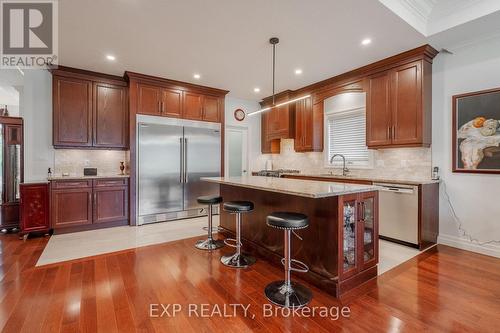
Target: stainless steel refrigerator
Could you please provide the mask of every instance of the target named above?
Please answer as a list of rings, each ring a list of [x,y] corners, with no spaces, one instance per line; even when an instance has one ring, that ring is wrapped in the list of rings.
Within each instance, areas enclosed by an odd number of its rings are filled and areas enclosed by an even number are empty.
[[[206,207],[197,203],[197,196],[219,194],[219,185],[201,181],[199,177],[215,177],[220,176],[221,166],[221,125],[217,123],[211,123],[196,121],[145,116],[138,116],[137,127],[137,138],[138,157],[137,161],[138,179],[137,183],[138,203],[138,225],[206,215]],[[214,213],[218,213],[218,207],[214,207]]]

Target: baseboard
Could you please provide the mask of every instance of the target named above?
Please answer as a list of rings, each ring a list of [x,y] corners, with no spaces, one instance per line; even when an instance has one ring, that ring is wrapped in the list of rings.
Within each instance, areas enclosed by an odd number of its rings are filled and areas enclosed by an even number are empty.
[[[500,258],[500,245],[493,244],[481,245],[475,244],[468,241],[462,238],[453,236],[445,235],[438,235],[438,243],[474,252],[480,253],[486,255],[495,257]]]

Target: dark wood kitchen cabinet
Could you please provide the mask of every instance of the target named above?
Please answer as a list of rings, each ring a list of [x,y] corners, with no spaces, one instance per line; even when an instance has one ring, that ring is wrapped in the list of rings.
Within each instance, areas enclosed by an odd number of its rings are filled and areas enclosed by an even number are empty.
[[[128,189],[126,179],[116,179],[114,180],[94,180],[93,196],[94,200],[93,205],[93,223],[106,223],[126,220],[128,217]]]
[[[310,97],[296,102],[295,111],[295,131],[294,150],[297,152],[302,152],[323,151],[323,124],[324,118],[323,107],[323,103],[312,104],[312,98]]]
[[[384,72],[372,76],[368,78],[368,88],[366,102],[367,106],[366,119],[366,138],[368,147],[391,145],[391,134],[392,114],[390,102],[390,76],[389,72]]]
[[[93,84],[93,99],[94,103],[93,112],[93,146],[104,148],[126,148],[128,140],[128,112],[124,112],[127,108],[127,87],[103,83],[97,82]]]
[[[143,84],[138,86],[138,109],[140,114],[153,115],[157,115],[155,116],[161,115],[161,89],[160,87]]]
[[[220,122],[221,112],[221,99],[217,97],[205,95],[203,98],[203,111],[202,120],[206,121],[215,122]]]
[[[49,184],[45,182],[46,183],[38,183],[20,184],[20,236],[26,236],[32,232],[49,232],[50,228],[49,193]]]
[[[183,94],[181,90],[173,89],[168,89],[157,86],[145,84],[138,84],[138,113],[143,114],[157,116],[164,116],[180,118],[182,116]]]
[[[203,116],[203,95],[196,93],[188,92],[184,92],[184,107],[183,118],[193,120],[202,120]]]
[[[52,225],[54,229],[72,226],[78,226],[90,224],[92,223],[92,187],[68,187],[68,188],[52,190],[51,196],[52,210]]]
[[[161,114],[169,117],[173,117],[178,118],[182,117],[182,97],[183,95],[181,90],[173,89],[161,89]]]
[[[371,148],[405,147],[422,146],[428,147],[431,143],[431,96],[432,92],[431,81],[431,64],[423,60],[419,60],[398,66],[389,70],[368,77],[367,106],[367,146]]]
[[[53,75],[53,144],[55,148],[93,148],[124,149],[128,148],[128,108],[127,85],[123,78],[71,68],[59,66],[59,68],[51,70]]]
[[[137,113],[142,114],[202,121],[217,122],[221,122],[224,110],[224,98],[220,96],[207,94],[198,91],[184,90],[178,85],[166,84],[162,86],[163,81],[169,80],[162,80],[154,85],[140,82],[136,84],[137,98]]]
[[[423,123],[422,88],[422,62],[419,61],[397,67],[391,71],[391,99],[392,121],[392,144],[396,145],[419,144],[424,144],[422,131]]]
[[[124,178],[109,178],[104,179],[84,180],[57,180],[51,182],[51,224],[56,233],[70,231],[77,231],[86,230],[109,226],[124,225],[128,223],[128,179]]]
[[[277,107],[274,107],[263,113],[267,113],[266,133],[265,133],[268,140],[293,138],[295,134],[295,103],[291,103]],[[292,98],[291,91],[286,91],[275,96],[275,105],[288,101]],[[269,107],[273,105],[272,96],[264,99],[260,106],[263,108]]]
[[[268,121],[269,113],[262,113],[261,116],[261,152],[264,154],[279,154],[280,152],[280,140],[278,139],[268,139],[267,132]]]
[[[56,147],[92,147],[92,81],[77,78],[54,76],[53,79],[53,145]]]
[[[339,280],[345,280],[366,270],[374,266],[378,263],[378,192],[365,192],[363,193],[346,195],[339,197],[339,222],[339,235],[341,240],[338,251],[339,255]]]

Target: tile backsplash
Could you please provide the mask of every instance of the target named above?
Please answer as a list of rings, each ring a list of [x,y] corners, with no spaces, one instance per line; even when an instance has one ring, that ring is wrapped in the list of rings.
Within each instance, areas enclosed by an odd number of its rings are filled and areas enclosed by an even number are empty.
[[[393,148],[385,149],[373,150],[374,156],[374,167],[369,169],[356,169],[350,168],[350,175],[362,177],[387,178],[394,179],[430,179],[432,168],[431,148]],[[324,157],[323,152],[297,153],[294,150],[294,139],[281,139],[281,154],[268,154],[260,155],[252,164],[252,171],[264,169],[266,160],[272,159],[273,169],[295,169],[300,171],[305,174],[317,174],[328,173],[332,171],[336,174],[342,173],[340,168],[326,168],[324,164]]]
[[[120,162],[124,160],[126,168],[125,172],[128,173],[129,161],[129,154],[127,151],[105,150],[84,150],[62,149],[55,149],[53,176],[59,176],[65,173],[69,173],[70,176],[82,176],[84,167],[90,167],[97,168],[99,175],[111,176],[120,174]]]

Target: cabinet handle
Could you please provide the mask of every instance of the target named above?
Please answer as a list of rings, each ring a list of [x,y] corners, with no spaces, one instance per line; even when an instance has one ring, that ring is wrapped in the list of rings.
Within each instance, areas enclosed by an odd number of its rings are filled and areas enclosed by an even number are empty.
[[[389,139],[392,139],[391,128],[389,125],[387,128],[387,134]]]
[[[97,193],[94,193],[93,196],[93,200],[94,202],[93,201],[94,207],[97,207]]]
[[[158,101],[158,112],[161,113],[161,103],[162,102]]]
[[[395,126],[392,126],[392,138],[395,139],[396,139],[396,131]]]

